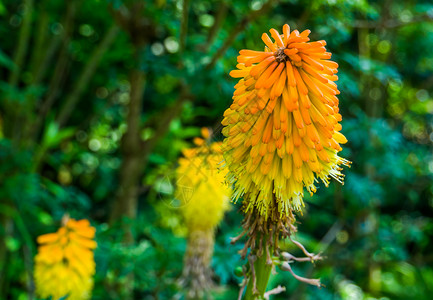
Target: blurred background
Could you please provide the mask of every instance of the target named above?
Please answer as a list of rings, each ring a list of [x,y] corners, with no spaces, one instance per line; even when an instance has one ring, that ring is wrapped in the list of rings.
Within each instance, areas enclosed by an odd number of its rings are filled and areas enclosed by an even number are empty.
[[[238,51],[245,48],[260,50],[265,46],[259,37],[273,27],[279,30],[286,23],[298,30],[310,29],[312,40],[326,40],[328,49],[339,66],[340,111],[343,116],[343,132],[349,141],[340,155],[354,162],[352,168],[344,170],[346,178],[344,187],[334,181],[328,189],[321,185],[315,197],[306,197],[307,208],[299,220],[297,238],[311,251],[322,251],[327,258],[314,266],[297,264],[292,267],[298,275],[320,278],[327,288],[308,287],[285,273],[273,276],[269,286],[285,285],[288,290],[272,299],[430,299],[433,292],[433,156],[433,5],[432,1],[300,0],[265,1],[75,0],[62,1],[46,0],[0,0],[0,299],[34,299],[33,264],[37,235],[56,231],[65,212],[75,219],[87,218],[97,228],[96,271],[93,299],[181,299],[182,292],[175,284],[181,273],[186,231],[178,212],[179,203],[173,200],[173,177],[181,150],[192,145],[193,138],[200,135],[200,128],[209,127],[214,131],[213,141],[222,140],[220,120],[224,111],[230,104],[236,81],[227,75],[235,66]],[[230,245],[230,238],[240,233],[241,216],[234,204],[216,233],[215,251],[212,263],[216,285],[213,293],[214,299],[236,299],[241,278],[235,275],[235,267],[245,264],[237,253],[243,244]],[[285,249],[296,252],[288,242]]]

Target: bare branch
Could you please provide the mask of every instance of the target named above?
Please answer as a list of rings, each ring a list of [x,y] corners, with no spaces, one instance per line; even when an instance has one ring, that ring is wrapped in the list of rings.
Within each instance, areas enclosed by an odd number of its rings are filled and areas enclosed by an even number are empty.
[[[39,1],[37,8],[38,13],[39,17],[37,19],[37,24],[35,24],[34,43],[31,53],[31,57],[29,65],[30,67],[30,71],[33,76],[33,81],[36,72],[39,68],[42,62],[43,55],[47,50],[46,44],[47,42],[47,36],[49,32],[48,26],[50,19],[49,14],[46,8],[46,4],[47,0],[42,0],[44,1]]]
[[[294,261],[301,262],[320,260],[324,259],[323,258],[320,254],[320,253],[315,255],[312,257],[302,257],[300,258],[293,255],[287,252],[282,252],[281,254],[284,259],[290,263]]]
[[[293,271],[289,263],[287,262],[285,262],[280,266],[282,270],[287,271],[289,271],[292,275],[294,277],[298,280],[305,283],[319,287],[321,287],[320,279],[311,279],[299,276],[293,272]]]
[[[269,300],[270,296],[271,295],[275,295],[283,292],[286,291],[286,288],[280,285],[275,288],[269,291],[264,293],[264,298],[265,300]]]
[[[33,0],[24,0],[24,16],[19,36],[18,45],[16,51],[15,50],[14,62],[16,66],[12,71],[10,75],[9,83],[12,87],[17,85],[27,51],[32,27],[31,27],[33,11]]]
[[[81,73],[72,90],[68,97],[66,98],[65,103],[60,111],[57,120],[57,122],[61,128],[67,121],[78,102],[81,96],[88,84],[91,78],[94,74],[102,58],[113,42],[119,31],[119,27],[114,23],[107,31],[104,37],[98,46],[95,48],[88,61]]]
[[[301,249],[306,256],[311,258],[315,256],[315,254],[308,252],[304,246],[300,243],[296,241],[295,241],[290,237],[288,238],[297,246]]]
[[[53,104],[57,98],[59,93],[60,89],[64,82],[67,74],[67,70],[70,63],[69,58],[68,52],[68,48],[72,33],[74,22],[75,16],[77,11],[78,1],[74,0],[75,1],[68,1],[67,8],[64,25],[64,32],[62,49],[59,55],[59,58],[53,75],[51,79],[49,89],[46,98],[42,104],[40,108],[40,115],[44,116]]]
[[[227,13],[228,7],[228,6],[223,0],[220,4],[220,5],[216,14],[214,23],[209,32],[208,37],[206,43],[203,48],[203,51],[206,52],[213,43],[222,25]]]
[[[32,83],[37,86],[43,79],[49,66],[51,65],[52,59],[54,55],[57,51],[61,44],[62,40],[62,38],[58,35],[54,36],[53,36],[47,48],[44,58],[42,58],[40,63],[39,63],[37,68],[35,68],[35,70]]]
[[[171,121],[179,115],[182,111],[182,107],[186,101],[190,100],[194,97],[189,93],[189,88],[186,84],[182,84],[181,89],[179,96],[176,101],[172,104],[168,106],[158,115],[157,120],[154,125],[154,135],[148,140],[144,141],[142,145],[144,161],[143,166],[145,166],[147,162],[148,157],[155,146],[159,139],[163,137],[169,128]]]

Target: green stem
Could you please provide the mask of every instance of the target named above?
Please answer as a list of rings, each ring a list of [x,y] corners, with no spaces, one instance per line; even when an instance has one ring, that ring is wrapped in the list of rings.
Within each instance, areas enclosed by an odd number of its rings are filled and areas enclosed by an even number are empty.
[[[254,281],[251,275],[250,277],[244,299],[247,300],[263,299],[267,286],[270,276],[272,268],[272,264],[267,264],[267,260],[266,251],[263,251],[262,256],[258,257],[254,264],[256,283],[256,288],[259,294],[254,294],[253,287]],[[267,238],[264,236],[264,247],[266,247],[266,242]],[[269,249],[271,252],[272,254],[272,249]]]

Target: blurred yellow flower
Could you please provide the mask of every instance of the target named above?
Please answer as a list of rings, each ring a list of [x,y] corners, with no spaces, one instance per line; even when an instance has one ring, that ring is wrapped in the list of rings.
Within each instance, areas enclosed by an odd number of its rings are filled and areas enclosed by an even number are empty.
[[[213,253],[215,229],[223,218],[225,212],[229,207],[230,188],[224,184],[227,170],[220,171],[219,167],[223,159],[220,142],[210,143],[211,132],[205,128],[201,130],[203,138],[195,138],[194,142],[198,147],[182,151],[184,156],[179,159],[179,166],[176,171],[176,198],[182,203],[181,212],[188,231],[187,247],[184,258],[184,265],[179,284],[184,287],[186,294],[186,299],[202,299],[212,286],[212,274],[210,263]]]
[[[179,159],[179,166],[176,171],[176,192],[175,197],[183,204],[181,208],[184,219],[189,231],[196,229],[206,230],[212,229],[218,225],[223,217],[224,213],[229,207],[230,188],[223,184],[227,170],[220,171],[219,167],[223,159],[220,142],[216,142],[208,144],[202,138],[197,138],[193,141],[199,147],[183,150],[184,157]],[[210,134],[203,130],[202,134],[207,140]]]
[[[89,221],[84,219],[77,221],[73,219],[67,219],[64,226],[59,229],[56,233],[51,233],[39,236],[37,239],[39,245],[38,252],[35,258],[35,264],[34,275],[36,286],[36,292],[39,298],[46,298],[50,297],[54,300],[67,296],[68,300],[90,299],[93,285],[93,276],[95,272],[95,266],[93,250],[97,245],[94,240],[95,232],[95,228],[90,225]]]
[[[343,149],[339,145],[348,142],[341,132],[338,96],[339,92],[335,83],[338,64],[329,60],[331,53],[325,51],[326,41],[309,42],[309,29],[300,33],[296,30],[290,32],[290,27],[285,24],[282,35],[275,29],[269,30],[274,41],[264,32],[262,39],[266,46],[264,51],[241,50],[238,59],[237,70],[231,71],[230,76],[241,79],[236,83],[232,106],[224,112],[223,133],[226,137],[223,144],[224,156],[229,170],[228,181],[235,184],[234,200],[244,197],[243,209],[246,213],[257,209],[258,213],[266,219],[272,215],[272,219],[287,216],[291,210],[301,211],[303,206],[303,196],[304,186],[312,195],[316,190],[317,177],[328,186],[330,176],[340,182],[344,181],[340,166],[351,164],[336,154]]]

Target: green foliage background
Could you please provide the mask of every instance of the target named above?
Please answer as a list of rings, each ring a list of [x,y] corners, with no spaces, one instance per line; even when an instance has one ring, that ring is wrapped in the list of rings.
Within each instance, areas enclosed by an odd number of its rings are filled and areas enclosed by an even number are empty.
[[[343,132],[349,140],[341,155],[353,162],[352,168],[344,171],[346,178],[344,187],[333,181],[328,189],[321,186],[316,195],[306,199],[305,215],[299,216],[299,232],[295,237],[314,252],[322,251],[327,258],[314,266],[295,264],[294,269],[298,274],[322,279],[327,288],[317,289],[298,282],[288,274],[280,272],[271,278],[270,287],[285,285],[288,290],[272,299],[430,299],[433,292],[432,220],[433,214],[433,5],[431,1],[301,0],[266,1],[74,0],[62,1],[0,0],[0,299],[35,299],[32,272],[37,235],[56,231],[64,213],[77,219],[88,218],[97,229],[96,272],[93,299],[169,299],[183,297],[175,282],[181,272],[186,233],[172,197],[172,178],[181,149],[191,146],[203,126],[213,128],[215,140],[222,140],[220,123],[224,110],[230,105],[235,81],[227,75],[235,66],[239,49],[262,49],[261,34],[272,27],[280,30],[285,23],[300,30],[311,29],[311,39],[325,39],[339,67],[340,110],[343,117]],[[213,294],[216,299],[236,299],[241,278],[235,276],[234,268],[243,264],[237,252],[243,244],[230,245],[230,239],[240,232],[241,217],[235,205],[217,231],[213,267],[217,284]],[[138,200],[135,204],[122,199],[127,181],[132,180]],[[121,172],[125,162],[137,158],[139,162],[133,172]],[[115,207],[116,201],[134,209],[132,216]],[[296,254],[296,249],[288,242],[284,247]],[[131,112],[139,116],[135,124],[130,118]],[[144,93],[134,99],[134,88]]]

